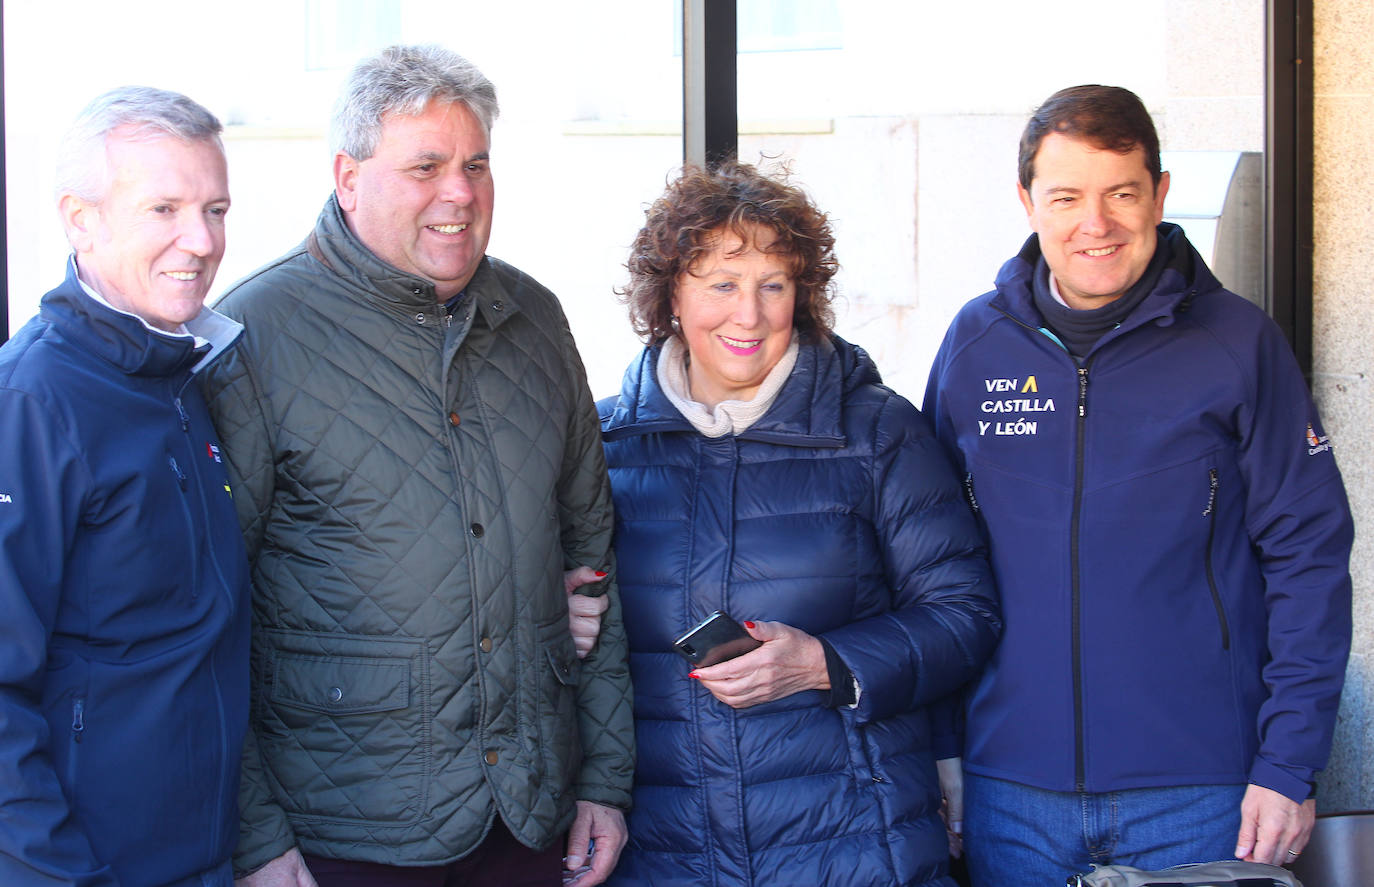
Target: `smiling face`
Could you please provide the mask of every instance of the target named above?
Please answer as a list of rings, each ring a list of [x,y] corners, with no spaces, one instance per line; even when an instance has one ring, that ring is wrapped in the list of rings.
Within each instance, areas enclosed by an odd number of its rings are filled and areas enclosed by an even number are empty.
[[[792,338],[796,290],[788,257],[765,252],[774,240],[771,232],[758,228],[747,229],[748,243],[724,228],[707,236],[712,249],[676,279],[672,304],[690,355],[689,380],[692,398],[711,409],[724,400],[749,400],[786,351]]]
[[[138,135],[129,127],[119,127],[107,135],[105,155],[109,177],[104,196],[95,204],[69,193],[61,196],[58,207],[76,256],[80,277],[114,307],[137,315],[156,328],[173,331],[199,314],[225,249],[225,217],[230,204],[225,157],[217,142],[206,140],[183,141],[177,137]]]
[[[1034,176],[1029,191],[1017,186],[1032,229],[1039,235],[1040,248],[1067,304],[1074,309],[1096,309],[1121,297],[1144,273],[1156,249],[1156,226],[1161,222],[1169,180],[1167,171],[1155,187],[1140,147],[1123,154],[1057,133],[1046,135],[1034,157]]]
[[[392,114],[385,117],[374,155],[361,162],[342,152],[335,159],[335,178],[338,201],[352,230],[375,255],[400,270],[434,282],[439,299],[444,300],[463,290],[483,259],[489,238],[494,201],[494,185],[490,170],[488,138],[476,116],[462,103],[433,102],[418,116]]]

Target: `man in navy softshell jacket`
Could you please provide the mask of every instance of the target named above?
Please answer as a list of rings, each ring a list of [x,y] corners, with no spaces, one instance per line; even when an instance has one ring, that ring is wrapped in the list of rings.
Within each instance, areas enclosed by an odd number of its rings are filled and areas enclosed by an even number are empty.
[[[975,885],[1055,884],[1095,863],[1117,862],[1145,869],[1236,857],[1282,865],[1301,854],[1312,828],[1314,779],[1327,762],[1350,642],[1350,513],[1334,457],[1299,368],[1280,331],[1258,307],[1221,287],[1179,227],[1162,221],[1169,182],[1151,117],[1135,94],[1115,87],[1085,86],[1061,90],[1035,112],[1020,141],[1019,194],[1034,234],[999,273],[995,290],[968,303],[952,323],[932,368],[924,407],[960,464],[967,494],[987,533],[1006,623],[1000,648],[969,696],[963,764],[964,838]],[[952,811],[958,811],[957,769],[941,764]]]
[[[85,110],[63,144],[58,167],[58,209],[73,250],[64,282],[43,297],[39,314],[0,349],[0,885],[231,887],[230,855],[236,842],[238,765],[247,716],[248,580],[246,558],[216,437],[196,375],[238,337],[241,327],[201,305],[224,251],[229,193],[219,123],[209,112],[180,94],[132,86],[104,94]]]

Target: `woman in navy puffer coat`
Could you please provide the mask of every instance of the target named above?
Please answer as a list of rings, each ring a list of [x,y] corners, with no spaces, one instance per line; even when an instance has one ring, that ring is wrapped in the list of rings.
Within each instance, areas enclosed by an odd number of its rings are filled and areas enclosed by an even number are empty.
[[[994,646],[1000,628],[992,583],[978,534],[947,460],[918,410],[883,385],[865,352],[830,334],[829,282],[835,268],[828,222],[801,191],[737,163],[709,172],[689,170],[654,204],[635,244],[627,294],[636,328],[652,343],[628,368],[620,396],[602,401],[602,427],[615,501],[619,580],[630,647],[639,760],[628,844],[610,883],[622,885],[951,885],[932,747],[940,740],[926,707],[974,677]],[[672,641],[718,608],[738,619],[763,646],[727,662],[695,669],[674,651]]]

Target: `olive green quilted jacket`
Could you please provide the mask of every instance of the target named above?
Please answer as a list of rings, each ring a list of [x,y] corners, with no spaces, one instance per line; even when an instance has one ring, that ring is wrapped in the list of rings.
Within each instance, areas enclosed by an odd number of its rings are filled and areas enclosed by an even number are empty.
[[[219,362],[205,384],[227,459],[253,570],[252,728],[244,755],[237,871],[252,871],[295,845],[310,854],[394,864],[440,864],[463,856],[479,843],[497,814],[526,845],[545,846],[570,825],[577,798],[627,809],[633,769],[631,695],[611,548],[612,514],[597,417],[566,320],[554,295],[511,266],[487,257],[451,317],[437,303],[432,285],[381,262],[351,234],[332,196],[304,244],[236,285],[217,307],[247,328],[238,349]],[[570,636],[562,572],[579,563],[613,572],[594,592],[611,596],[597,649],[579,662]]]

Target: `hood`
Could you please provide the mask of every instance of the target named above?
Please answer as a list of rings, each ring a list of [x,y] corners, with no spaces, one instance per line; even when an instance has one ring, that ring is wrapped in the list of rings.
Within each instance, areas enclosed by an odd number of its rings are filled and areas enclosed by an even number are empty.
[[[1188,303],[1197,296],[1222,288],[1220,284],[1187,238],[1182,228],[1174,223],[1164,222],[1156,227],[1160,247],[1170,250],[1171,257],[1153,290],[1141,302],[1122,326],[1123,331],[1153,320],[1169,325],[1176,313],[1187,310]],[[990,305],[1028,326],[1039,328],[1045,323],[1038,310],[1034,307],[1032,289],[1034,276],[1042,258],[1038,235],[1032,234],[1025,242],[1020,252],[1002,266],[996,278],[996,290]]]
[[[82,288],[73,264],[69,262],[66,278],[62,284],[45,295],[40,304],[40,318],[56,327],[77,346],[97,356],[130,376],[165,377],[192,370],[211,360],[236,340],[242,329],[240,325],[206,307],[187,327],[193,335],[170,334],[153,329],[137,316],[117,309],[91,298]],[[196,335],[208,340],[197,345]]]

